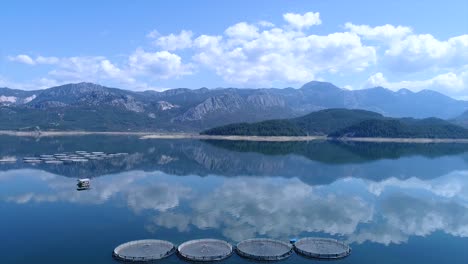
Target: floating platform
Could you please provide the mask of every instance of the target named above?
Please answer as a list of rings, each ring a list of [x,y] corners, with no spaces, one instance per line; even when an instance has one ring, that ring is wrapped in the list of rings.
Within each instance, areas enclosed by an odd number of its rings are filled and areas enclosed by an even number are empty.
[[[80,158],[74,158],[69,160],[72,160],[70,161],[77,163],[75,162],[83,163],[84,162],[88,162],[88,159]]]
[[[46,157],[42,158],[44,157],[39,158],[44,161],[52,161],[56,160],[56,158],[52,158]]]
[[[182,244],[178,248],[178,252],[181,257],[188,260],[193,261],[203,261],[201,262],[210,261],[217,261],[225,259],[232,255],[233,251],[232,245],[225,241],[216,239],[200,239],[188,241]]]
[[[326,238],[318,238],[310,237],[301,239],[294,243],[294,248],[297,253],[304,256],[312,258],[323,259],[336,259],[343,258],[347,256],[351,253],[351,248],[345,243],[334,239]]]
[[[24,160],[25,163],[28,163],[37,164],[42,162],[42,160],[36,159],[35,160],[31,159]]]
[[[161,259],[167,257],[171,255],[175,252],[176,248],[171,242],[160,240],[146,239],[148,240],[138,240],[125,243],[120,245],[114,249],[113,253],[113,257],[119,260],[129,262],[143,262],[156,260]]]
[[[73,152],[64,152],[52,154],[53,155],[45,154],[39,155],[35,157],[24,157],[23,160],[25,163],[34,164],[40,163],[55,164],[71,164],[84,163],[89,161],[96,162],[112,158],[128,155],[128,153],[109,153],[94,151],[96,152],[78,151]],[[0,162],[5,162],[4,160],[0,160]]]
[[[58,164],[56,165],[60,164],[62,164],[65,162],[58,160],[45,160],[44,163],[49,164]]]
[[[236,250],[239,255],[243,257],[255,260],[266,261],[272,261],[285,259],[289,257],[293,252],[293,248],[291,244],[282,241],[270,239],[257,238],[245,240],[237,244]]]

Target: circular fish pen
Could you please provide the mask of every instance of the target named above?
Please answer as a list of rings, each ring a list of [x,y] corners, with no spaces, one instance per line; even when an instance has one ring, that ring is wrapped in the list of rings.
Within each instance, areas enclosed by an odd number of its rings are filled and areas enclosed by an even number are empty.
[[[237,244],[236,250],[239,255],[243,257],[255,260],[266,261],[270,261],[281,260],[287,258],[292,254],[293,250],[292,246],[288,243],[276,240],[270,239],[257,238],[255,239],[251,239],[245,240]]]
[[[156,260],[160,259],[165,258],[171,255],[175,252],[175,246],[170,242],[162,240],[146,239],[148,240],[141,240],[131,241],[120,245],[114,249],[113,253],[113,257],[119,260],[127,262],[143,262]]]
[[[233,250],[232,245],[227,242],[222,240],[212,239],[200,239],[188,241],[182,244],[178,248],[178,252],[181,257],[188,260],[193,261],[215,261],[222,260],[232,255]]]
[[[301,239],[294,243],[294,248],[297,253],[307,257],[321,259],[336,259],[343,258],[347,256],[351,253],[351,248],[345,243],[334,239],[324,238],[316,238],[310,237]]]

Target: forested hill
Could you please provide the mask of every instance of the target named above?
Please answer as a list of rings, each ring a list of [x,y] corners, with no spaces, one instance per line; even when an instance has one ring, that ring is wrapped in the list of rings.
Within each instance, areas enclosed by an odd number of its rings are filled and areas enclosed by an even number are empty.
[[[374,112],[362,110],[334,109],[328,109],[317,111],[301,117],[290,119],[271,120],[254,123],[240,123],[227,125],[213,128],[202,132],[201,134],[210,135],[232,135],[255,136],[293,136],[324,135],[337,138],[342,137],[379,137],[402,138],[468,138],[468,130],[444,120],[436,118],[417,119],[411,118],[390,118]]]

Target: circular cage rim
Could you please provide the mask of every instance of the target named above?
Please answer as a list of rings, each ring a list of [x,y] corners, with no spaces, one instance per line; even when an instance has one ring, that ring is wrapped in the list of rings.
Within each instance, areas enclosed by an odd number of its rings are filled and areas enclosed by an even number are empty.
[[[141,240],[135,240],[123,243],[116,247],[113,252],[113,257],[119,260],[126,261],[136,261],[134,262],[148,261],[162,259],[170,256],[175,253],[176,249],[175,245],[172,242],[164,240],[154,239],[143,239]],[[154,242],[166,244],[172,248],[164,254],[155,255],[151,256],[143,257],[130,257],[123,255],[119,254],[118,251],[119,251],[126,247],[141,243],[145,243],[146,242]]]
[[[195,239],[187,241],[181,244],[177,247],[177,252],[182,258],[193,261],[217,261],[225,259],[229,257],[233,254],[234,250],[232,245],[228,242],[224,240],[207,238],[208,239]],[[188,254],[186,254],[182,252],[184,247],[191,244],[197,243],[200,242],[217,242],[222,244],[228,247],[230,253],[221,255],[205,257],[201,256],[195,256]]]
[[[250,238],[252,239],[247,239],[240,242],[236,245],[236,251],[240,256],[256,260],[282,260],[287,258],[291,256],[293,252],[293,246],[290,244],[286,242],[280,240],[265,238]],[[239,245],[243,243],[249,242],[253,242],[252,241],[258,242],[265,241],[277,243],[285,246],[290,249],[289,250],[283,254],[279,255],[271,255],[265,256],[253,255],[245,252],[239,249]]]
[[[297,253],[304,256],[319,259],[337,259],[344,258],[350,255],[351,254],[352,248],[346,243],[342,241],[335,239],[331,238],[313,237],[306,237],[298,240],[293,244],[294,250]],[[309,241],[311,240],[315,241],[319,241],[332,242],[338,244],[344,247],[344,251],[338,254],[318,253],[314,253],[298,248],[297,244],[300,244],[300,242]]]

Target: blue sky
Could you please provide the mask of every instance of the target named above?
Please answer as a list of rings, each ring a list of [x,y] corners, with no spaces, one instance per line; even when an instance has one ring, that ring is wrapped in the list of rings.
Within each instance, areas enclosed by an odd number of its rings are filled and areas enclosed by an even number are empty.
[[[433,89],[457,98],[468,98],[468,1],[317,1],[81,1],[18,1],[0,2],[0,86],[24,89],[44,88],[65,83],[86,81],[133,90],[162,89],[181,87],[195,88],[204,87],[299,87],[308,80],[324,80],[349,89],[359,89],[380,85],[395,90],[406,88],[416,91],[423,89]]]

